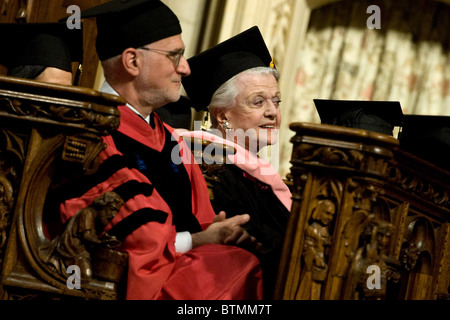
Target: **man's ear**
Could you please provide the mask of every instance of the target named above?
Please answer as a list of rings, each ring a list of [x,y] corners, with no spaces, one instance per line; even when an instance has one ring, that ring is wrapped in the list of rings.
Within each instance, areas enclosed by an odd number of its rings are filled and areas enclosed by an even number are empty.
[[[139,74],[139,70],[137,60],[137,50],[134,48],[128,48],[123,51],[123,52],[121,56],[123,65],[125,70],[131,75],[133,76],[137,76]]]

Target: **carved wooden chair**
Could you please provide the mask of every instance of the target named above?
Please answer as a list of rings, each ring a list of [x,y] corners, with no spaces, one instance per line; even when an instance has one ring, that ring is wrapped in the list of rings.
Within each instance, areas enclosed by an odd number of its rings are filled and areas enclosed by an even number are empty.
[[[407,152],[401,148],[398,140],[390,136],[360,129],[308,123],[293,123],[289,127],[294,131],[291,172],[293,184],[293,203],[278,276],[276,299],[294,300],[385,299],[397,300],[450,299],[450,172],[436,166]],[[369,279],[373,272],[374,278]]]
[[[100,270],[106,270],[112,266],[110,277],[93,272],[92,276],[86,279],[79,279],[78,275],[65,268],[59,268],[50,262],[56,260],[53,249],[65,230],[56,223],[60,217],[48,205],[48,196],[51,186],[59,182],[68,181],[74,177],[91,173],[96,170],[96,156],[104,147],[101,137],[118,128],[119,122],[119,112],[116,107],[124,102],[122,98],[105,94],[85,88],[62,86],[9,77],[0,76],[0,289],[0,298],[5,299],[21,299],[41,297],[55,298],[116,299],[120,298],[120,282],[115,267],[102,260],[97,263],[104,263]],[[93,263],[109,252],[104,250],[100,253],[90,253]],[[85,219],[96,215],[95,209],[89,208],[93,212],[86,212],[82,214]],[[119,270],[123,270],[126,259],[117,260]],[[73,288],[77,281],[71,282],[71,275],[73,280],[82,280],[80,288]]]
[[[223,170],[228,155],[235,154],[236,151],[234,147],[220,143],[204,140],[199,138],[183,137],[184,140],[190,149],[196,161],[199,165],[205,179],[210,195],[210,199],[214,200],[213,183],[219,179],[217,173]]]

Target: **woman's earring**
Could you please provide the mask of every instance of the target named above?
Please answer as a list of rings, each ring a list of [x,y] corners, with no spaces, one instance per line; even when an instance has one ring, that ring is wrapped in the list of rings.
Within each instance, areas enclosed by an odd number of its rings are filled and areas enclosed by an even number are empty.
[[[207,131],[207,128],[209,116],[209,111],[207,108],[206,112],[205,117],[202,123],[201,129],[203,130],[201,131]]]
[[[227,130],[227,132],[231,130],[231,128],[228,122],[229,121],[225,121],[223,124],[223,125],[225,129],[226,132]]]

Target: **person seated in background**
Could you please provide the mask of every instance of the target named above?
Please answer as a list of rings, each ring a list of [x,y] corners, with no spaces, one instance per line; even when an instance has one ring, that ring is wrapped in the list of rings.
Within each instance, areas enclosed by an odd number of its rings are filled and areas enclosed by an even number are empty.
[[[262,264],[265,296],[270,299],[274,287],[288,218],[291,207],[291,192],[272,165],[258,156],[258,151],[262,148],[276,143],[281,120],[280,110],[281,94],[278,85],[279,73],[272,65],[272,59],[259,29],[255,26],[189,59],[191,74],[182,80],[184,88],[195,108],[209,109],[212,125],[210,130],[181,133],[183,137],[198,138],[234,147],[236,151],[235,155],[229,155],[223,169],[216,174],[219,179],[212,182],[213,199],[212,203],[216,212],[223,211],[235,214],[249,213],[251,219],[244,227],[262,243],[262,249],[255,252]]]
[[[262,299],[262,274],[260,264],[256,256],[240,246],[258,246],[258,242],[240,226],[249,220],[249,215],[238,215],[228,218],[228,213],[222,212],[216,215],[210,203],[208,190],[200,168],[193,160],[190,152],[180,153],[186,146],[170,126],[162,122],[154,111],[164,105],[178,101],[180,97],[181,78],[190,74],[189,64],[183,55],[184,49],[179,20],[171,10],[159,0],[135,1],[114,0],[82,12],[82,18],[96,17],[97,30],[96,49],[104,70],[105,82],[101,91],[122,96],[129,102],[120,108],[120,128],[104,139],[106,148],[99,154],[99,170],[85,180],[70,183],[66,192],[60,190],[60,212],[65,222],[80,210],[90,205],[94,199],[105,192],[114,191],[122,197],[124,204],[105,231],[122,242],[122,249],[129,254],[126,299],[208,299]]]
[[[0,54],[0,63],[6,66],[8,70],[7,76],[16,77],[64,85],[69,85],[76,84],[79,76],[78,70],[74,78],[72,71],[72,62],[82,63],[83,55],[83,39],[82,28],[72,30],[68,29],[65,23],[29,23],[23,24],[9,23],[7,24],[0,24],[0,33],[5,37],[4,42],[8,46],[8,50],[3,50]]]

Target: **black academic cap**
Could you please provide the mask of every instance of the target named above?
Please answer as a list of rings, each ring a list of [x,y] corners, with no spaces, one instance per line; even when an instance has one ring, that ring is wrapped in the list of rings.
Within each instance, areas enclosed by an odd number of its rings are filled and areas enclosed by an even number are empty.
[[[263,66],[268,67],[273,65],[272,58],[258,27],[255,26],[227,40],[188,59],[191,70],[191,74],[187,77],[182,78],[182,82],[185,90],[192,102],[194,107],[198,112],[207,108],[215,91],[224,83],[234,76],[244,71],[255,67],[259,67]]]
[[[112,0],[101,5],[85,10],[81,12],[81,18],[85,18],[96,17],[97,31],[96,47],[99,58],[102,61],[120,54],[127,48],[137,48],[177,34],[181,34],[181,27],[178,19],[171,9],[159,0]]]
[[[400,142],[400,147],[424,159],[434,163],[450,171],[450,116],[426,115],[404,115],[398,138]]]
[[[401,125],[403,114],[400,103],[396,101],[369,101],[347,100],[339,100],[313,99],[322,123],[327,124],[364,129],[393,136],[393,127]]]
[[[191,110],[191,104],[190,99],[184,96],[180,96],[180,99],[176,102],[170,103],[166,105],[155,110],[155,111],[161,119],[163,121],[169,125],[174,128],[182,128],[190,130],[191,126],[192,115]]]
[[[8,68],[8,72],[15,67],[27,65],[35,65],[47,67],[53,67],[72,72],[71,62],[77,62],[82,63],[83,57],[83,38],[82,29],[68,29],[65,23],[25,23],[21,24],[17,23],[2,23],[0,26],[0,32],[4,46],[0,53],[0,63]]]

